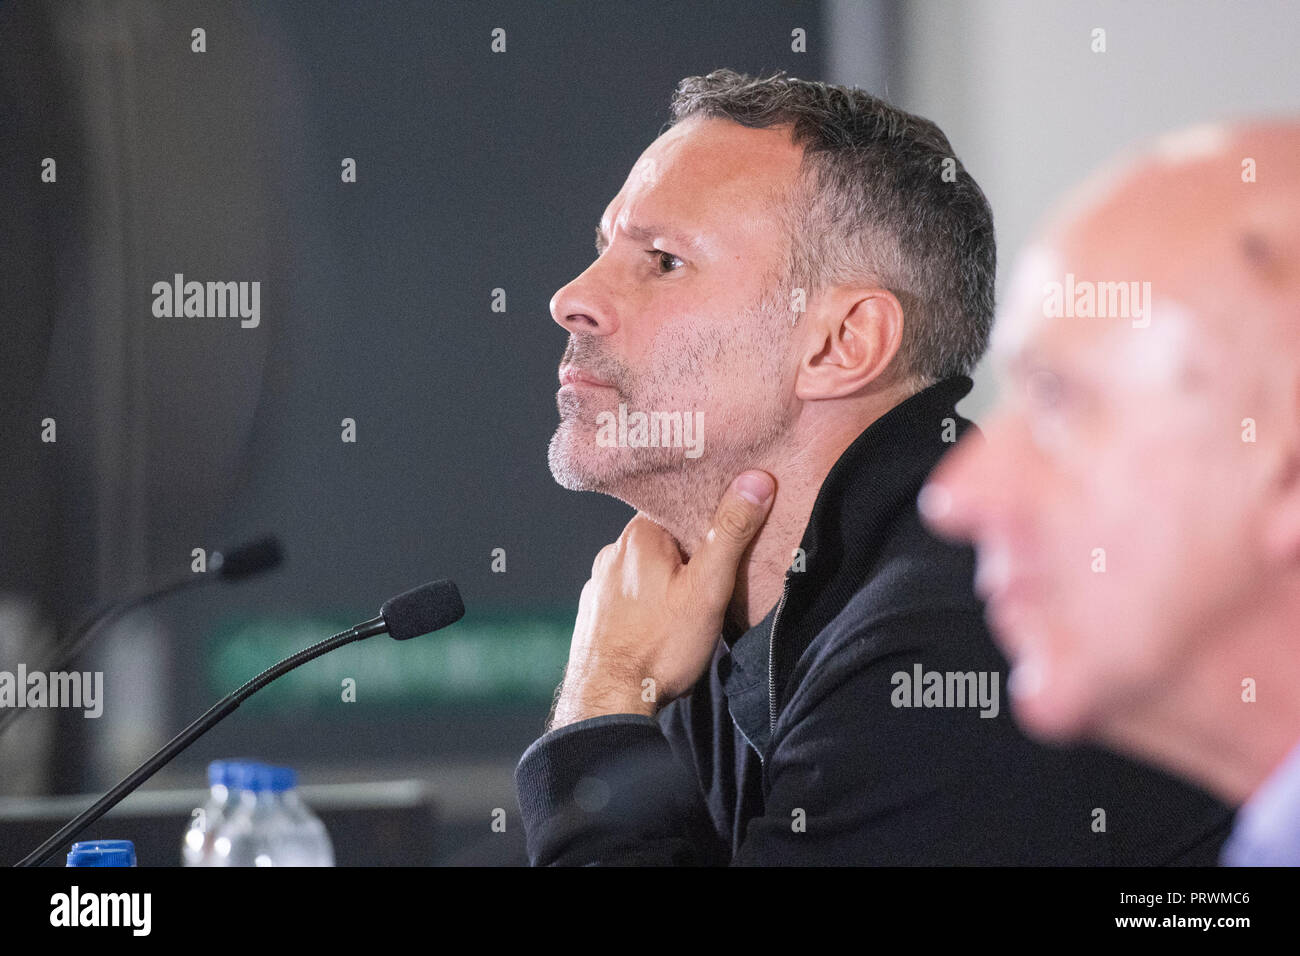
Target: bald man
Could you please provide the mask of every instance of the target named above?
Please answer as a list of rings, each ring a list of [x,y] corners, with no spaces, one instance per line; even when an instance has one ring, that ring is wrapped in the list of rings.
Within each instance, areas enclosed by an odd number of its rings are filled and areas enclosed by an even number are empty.
[[[935,471],[918,500],[923,514],[936,531],[977,545],[976,582],[997,638],[1014,666],[1009,687],[1017,720],[1040,739],[1099,741],[1183,775],[1242,808],[1222,861],[1234,865],[1300,865],[1300,122],[1189,129],[1088,182],[1023,255],[994,331],[992,351],[1005,371],[1004,399],[980,441],[963,440]]]

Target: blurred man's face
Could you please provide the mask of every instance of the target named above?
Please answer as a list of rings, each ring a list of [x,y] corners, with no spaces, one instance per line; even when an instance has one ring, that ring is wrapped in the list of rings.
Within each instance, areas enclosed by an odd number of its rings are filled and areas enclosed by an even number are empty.
[[[667,131],[646,150],[598,223],[597,260],[552,297],[551,314],[571,334],[560,368],[561,385],[556,400],[562,420],[550,444],[549,462],[556,481],[567,488],[606,491],[641,507],[666,474],[701,468],[721,471],[753,464],[747,459],[768,445],[787,427],[792,387],[785,361],[791,327],[787,293],[776,286],[789,242],[772,208],[772,197],[786,197],[795,180],[802,152],[782,129],[754,130],[723,120],[689,120]],[[697,448],[643,446],[629,428],[624,444],[611,444],[609,423],[620,418],[620,403],[628,414],[678,416],[693,429]]]
[[[985,599],[992,628],[1014,666],[1011,686],[1018,716],[1028,729],[1044,737],[1102,736],[1113,719],[1139,711],[1191,646],[1228,628],[1234,609],[1249,601],[1258,564],[1260,530],[1256,510],[1259,446],[1243,441],[1242,420],[1252,415],[1247,365],[1228,339],[1215,340],[1184,304],[1161,292],[1168,274],[1154,276],[1146,318],[1131,303],[1127,314],[1105,318],[1063,314],[1048,290],[1085,281],[1143,280],[1118,261],[1040,252],[1024,259],[995,332],[994,353],[1005,367],[1003,402],[985,427],[987,442],[964,442],[936,469],[921,505],[939,531],[975,542],[978,558],[977,589]]]

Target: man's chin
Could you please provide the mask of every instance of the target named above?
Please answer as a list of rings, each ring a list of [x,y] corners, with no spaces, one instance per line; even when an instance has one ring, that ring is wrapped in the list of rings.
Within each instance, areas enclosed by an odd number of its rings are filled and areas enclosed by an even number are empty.
[[[612,481],[617,479],[617,463],[610,461],[590,461],[588,455],[582,454],[583,449],[575,447],[574,436],[568,434],[562,425],[552,438],[548,452],[548,463],[553,477],[557,484],[568,490],[606,492]]]
[[[549,464],[552,475],[557,484],[567,490],[604,493],[625,500],[630,489],[644,484],[635,473],[629,474],[626,470],[609,467],[609,463],[596,463],[565,457],[550,457]]]
[[[553,478],[558,485],[566,490],[577,491],[604,491],[603,487],[599,484],[595,477],[581,470],[574,468],[567,463],[558,464],[552,460],[550,467]]]
[[[554,480],[564,489],[578,491],[590,491],[611,495],[639,509],[659,497],[674,481],[673,475],[680,477],[682,462],[674,457],[660,460],[650,455],[638,454],[647,450],[612,447],[603,448],[577,440],[571,435],[566,435],[563,427],[553,436],[548,452],[548,463]]]
[[[1098,701],[1086,682],[1080,682],[1058,661],[1022,659],[1014,664],[1008,677],[1007,691],[1017,723],[1030,736],[1042,742],[1058,745],[1080,744],[1093,738]]]
[[[1085,725],[1076,715],[1065,712],[1048,700],[1036,700],[1014,699],[1012,703],[1013,711],[1017,723],[1024,732],[1040,742],[1058,745],[1077,744],[1087,737]]]

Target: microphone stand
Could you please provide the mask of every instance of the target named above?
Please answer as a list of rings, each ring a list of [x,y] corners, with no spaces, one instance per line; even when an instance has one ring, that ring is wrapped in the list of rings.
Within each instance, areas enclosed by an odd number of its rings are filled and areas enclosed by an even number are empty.
[[[242,702],[258,690],[294,668],[339,647],[389,630],[382,615],[302,650],[267,669],[221,700],[187,727],[98,801],[63,827],[15,865],[19,867],[37,866],[46,861],[61,844],[101,817],[188,746],[240,706]]]

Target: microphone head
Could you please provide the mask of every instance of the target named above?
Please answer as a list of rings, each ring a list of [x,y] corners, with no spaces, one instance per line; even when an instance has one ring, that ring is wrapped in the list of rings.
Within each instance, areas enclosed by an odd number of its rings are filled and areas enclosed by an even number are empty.
[[[404,640],[424,635],[454,623],[464,615],[464,606],[456,585],[451,580],[439,580],[420,586],[390,599],[382,605],[380,613],[385,622],[390,636],[397,640]]]
[[[283,551],[277,538],[272,535],[246,543],[223,554],[218,573],[223,580],[230,581],[248,577],[276,567],[283,561]]]

